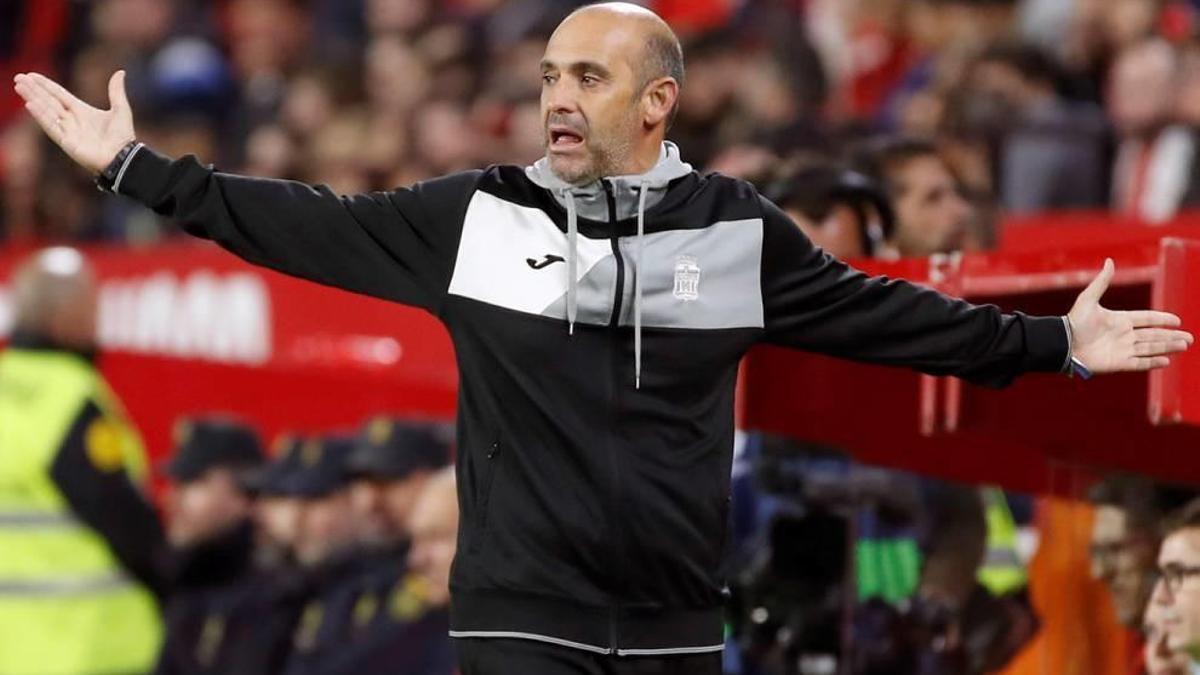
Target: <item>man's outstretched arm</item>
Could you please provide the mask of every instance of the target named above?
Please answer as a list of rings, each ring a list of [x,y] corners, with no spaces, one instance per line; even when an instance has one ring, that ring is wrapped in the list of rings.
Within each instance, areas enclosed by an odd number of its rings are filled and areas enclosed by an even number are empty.
[[[1017,313],[1004,313],[994,306],[975,305],[905,281],[869,277],[815,247],[779,209],[764,199],[763,298],[767,342],[868,362],[913,368],[927,373],[954,375],[987,386],[1004,386],[1024,372],[1064,370],[1072,356],[1094,373],[1146,370],[1167,366],[1169,355],[1187,350],[1194,337],[1179,329],[1180,321],[1175,315],[1154,311],[1111,311],[1098,304],[1115,271],[1110,259],[1099,275],[1078,297],[1067,317],[1035,317]]]
[[[217,172],[189,156],[174,161],[136,144],[132,112],[125,93],[123,72],[117,72],[109,82],[110,110],[101,110],[84,103],[54,81],[33,72],[15,76],[15,89],[44,132],[82,167],[98,175],[125,151],[113,189],[142,203],[161,214],[178,219],[189,233],[213,240],[252,263],[328,285],[425,308],[437,312],[448,285],[462,219],[478,175],[476,171],[433,180],[406,189],[341,197],[323,186],[313,187],[300,182],[247,177]]]

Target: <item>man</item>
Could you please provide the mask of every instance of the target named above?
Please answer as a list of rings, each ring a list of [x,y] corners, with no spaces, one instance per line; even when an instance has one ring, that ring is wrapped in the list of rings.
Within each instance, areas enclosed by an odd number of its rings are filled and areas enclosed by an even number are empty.
[[[1143,614],[1154,588],[1155,578],[1155,560],[1160,542],[1158,534],[1164,510],[1157,506],[1158,498],[1154,485],[1147,479],[1134,476],[1115,476],[1096,484],[1089,492],[1089,499],[1095,507],[1090,552],[1092,576],[1106,585],[1110,593],[1117,620],[1130,631],[1139,631],[1143,626]]]
[[[824,163],[785,167],[764,191],[764,195],[776,203],[813,243],[837,258],[847,260],[872,257],[882,250],[894,228],[893,208],[888,197],[876,182],[856,172],[842,169],[834,165]]]
[[[263,583],[253,568],[254,535],[251,520],[252,499],[243,488],[241,477],[265,460],[258,437],[250,427],[229,418],[213,417],[179,421],[176,428],[176,446],[165,472],[172,482],[167,495],[167,534],[172,547],[172,593],[165,612],[167,634],[156,672],[162,674],[237,673],[237,661],[248,653],[265,651],[265,645],[257,644],[261,619],[255,599]]]
[[[257,566],[261,569],[285,570],[293,565],[295,545],[298,535],[300,510],[300,500],[286,491],[284,487],[287,479],[299,464],[300,451],[304,439],[284,434],[276,440],[274,459],[259,470],[251,473],[243,479],[243,485],[254,497],[252,518],[255,524],[255,556]]]
[[[1197,134],[1175,120],[1175,105],[1179,80],[1179,58],[1173,46],[1163,40],[1154,38],[1134,43],[1119,52],[1112,67],[1107,99],[1109,115],[1116,126],[1119,138],[1112,180],[1113,206],[1131,217],[1153,223],[1169,219],[1181,208],[1200,203],[1200,164],[1197,160]]]
[[[932,142],[910,137],[889,138],[867,142],[852,153],[851,162],[855,169],[883,186],[890,197],[895,214],[895,224],[879,257],[924,257],[937,253],[950,253],[962,249],[972,208],[961,194],[958,182]]]
[[[1186,652],[1191,660],[1191,673],[1200,673],[1200,499],[1188,504],[1167,528],[1158,559],[1159,580],[1155,586],[1152,599],[1156,615],[1166,636],[1166,649]]]
[[[323,188],[216,173],[188,157],[174,162],[137,143],[120,73],[112,81],[113,110],[94,110],[39,74],[18,75],[17,88],[42,128],[84,166],[105,174],[104,183],[259,263],[328,284],[424,308],[443,320],[455,345],[460,375],[457,459],[461,528],[452,579],[452,633],[471,654],[465,674],[507,672],[511,658],[539,664],[529,672],[719,672],[723,640],[721,558],[732,452],[734,387],[739,358],[755,343],[766,342],[878,363],[906,365],[1000,387],[1025,371],[1062,371],[1070,360],[1094,372],[1160,367],[1191,342],[1171,314],[1110,312],[1097,304],[1113,272],[1111,263],[1066,317],[1030,317],[967,304],[915,285],[869,279],[817,250],[781,212],[741,180],[695,173],[664,138],[683,80],[682,52],[672,31],[653,13],[632,4],[609,3],[581,8],[562,22],[548,43],[542,65],[542,102],[548,155],[529,169],[502,166],[447,176],[393,192],[340,198]]]
[[[144,672],[151,667],[159,646],[161,627],[154,595],[163,593],[164,535],[155,513],[144,494],[146,457],[139,436],[94,364],[97,296],[93,273],[79,251],[51,247],[36,254],[18,268],[13,282],[14,330],[7,350],[0,354],[0,632],[0,675]]]
[[[393,553],[403,558],[407,551],[407,523],[410,513],[428,478],[449,461],[448,447],[432,426],[383,417],[376,417],[365,424],[359,436],[358,445],[347,460],[351,481],[351,496],[364,548],[383,551],[389,558]]]
[[[301,442],[297,467],[282,481],[281,490],[301,500],[294,558],[304,573],[308,598],[292,633],[292,652],[283,671],[289,675],[308,673],[331,673],[337,670],[334,665],[343,655],[347,647],[347,638],[366,610],[356,606],[360,595],[359,577],[364,573],[364,565],[371,563],[359,557],[358,542],[359,530],[351,499],[348,461],[356,443],[355,436],[342,434],[309,439]]]

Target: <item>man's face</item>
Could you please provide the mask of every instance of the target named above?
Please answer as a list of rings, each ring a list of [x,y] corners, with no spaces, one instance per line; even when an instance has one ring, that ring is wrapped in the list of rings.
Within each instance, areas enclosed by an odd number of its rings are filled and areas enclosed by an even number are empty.
[[[910,160],[897,169],[889,182],[897,186],[896,213],[897,219],[893,242],[902,257],[920,257],[940,253],[948,253],[961,249],[971,208],[959,193],[956,181],[942,160],[935,156],[921,156]]]
[[[1163,616],[1164,608],[1152,602],[1147,608],[1144,632],[1146,639],[1144,650],[1144,657],[1147,675],[1188,675],[1190,660],[1186,652],[1170,648],[1169,637],[1163,626]]]
[[[175,547],[187,546],[210,539],[229,528],[249,515],[250,502],[238,487],[231,471],[225,468],[213,468],[194,480],[172,485],[169,489],[166,502],[167,518],[167,532],[170,543]]]
[[[326,496],[303,500],[300,511],[296,553],[297,560],[303,565],[313,565],[327,560],[330,556],[351,546],[357,538],[357,523],[355,519],[349,489],[340,489]]]
[[[548,42],[542,62],[541,112],[545,133],[546,155],[552,170],[560,179],[573,184],[582,184],[604,176],[625,174],[635,143],[643,131],[640,110],[641,78],[631,63],[644,49],[629,26],[599,12],[583,12],[572,17],[559,26]]]
[[[1120,54],[1112,69],[1107,100],[1110,115],[1123,135],[1139,136],[1152,132],[1170,119],[1176,94],[1175,69],[1174,57],[1169,46],[1151,44],[1133,47]]]
[[[258,531],[267,546],[290,550],[294,548],[298,537],[301,508],[301,502],[293,497],[269,495],[264,495],[254,502],[254,516]]]
[[[410,568],[428,582],[432,602],[440,605],[448,601],[450,568],[456,552],[458,517],[457,503],[453,491],[435,489],[425,491],[414,506],[409,523],[409,532],[412,542],[408,560]]]
[[[356,518],[359,523],[359,537],[367,544],[384,544],[396,542],[406,538],[406,528],[414,505],[419,496],[428,474],[422,470],[400,479],[390,480],[361,479],[354,482],[351,487],[351,498]]]
[[[1096,511],[1092,534],[1091,565],[1093,577],[1106,584],[1110,592],[1118,620],[1124,625],[1133,628],[1141,626],[1144,610],[1153,590],[1153,576],[1154,554],[1153,542],[1142,533],[1136,532],[1130,528],[1126,512],[1122,509],[1111,506],[1099,506]]]
[[[1165,580],[1161,580],[1155,585],[1152,602],[1157,605],[1155,612],[1167,637],[1167,646],[1170,650],[1186,652],[1194,658],[1200,654],[1200,578],[1195,574],[1182,575],[1178,588],[1169,588]],[[1173,572],[1200,569],[1200,528],[1187,528],[1171,534],[1163,543],[1158,559],[1159,572],[1165,577],[1171,576]]]

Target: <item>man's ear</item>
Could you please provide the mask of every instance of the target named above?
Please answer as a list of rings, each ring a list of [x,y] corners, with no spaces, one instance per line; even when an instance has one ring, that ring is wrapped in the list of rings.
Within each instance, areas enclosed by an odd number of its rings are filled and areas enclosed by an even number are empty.
[[[646,125],[652,127],[669,122],[669,119],[678,99],[679,91],[679,86],[675,79],[670,77],[661,77],[647,84],[643,94],[643,118]]]

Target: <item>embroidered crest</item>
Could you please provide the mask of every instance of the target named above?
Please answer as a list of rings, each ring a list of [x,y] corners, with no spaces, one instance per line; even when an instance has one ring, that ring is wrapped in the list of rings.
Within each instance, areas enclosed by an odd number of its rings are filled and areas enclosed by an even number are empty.
[[[697,300],[699,296],[700,268],[695,257],[685,255],[677,257],[675,265],[673,297],[687,302]]]

